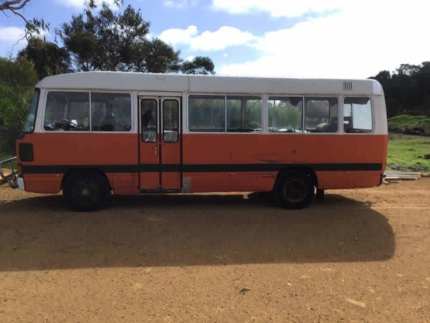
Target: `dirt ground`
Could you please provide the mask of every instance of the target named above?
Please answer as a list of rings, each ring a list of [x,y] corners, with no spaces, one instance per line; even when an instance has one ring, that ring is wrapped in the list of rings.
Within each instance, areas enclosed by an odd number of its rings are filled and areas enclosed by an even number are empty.
[[[405,182],[372,189],[328,192],[326,199],[303,211],[286,211],[257,196],[245,200],[242,195],[214,196],[154,196],[115,199],[110,209],[88,214],[66,211],[60,196],[42,196],[14,191],[4,186],[0,188],[0,322],[294,322],[430,322],[430,178],[414,182]]]

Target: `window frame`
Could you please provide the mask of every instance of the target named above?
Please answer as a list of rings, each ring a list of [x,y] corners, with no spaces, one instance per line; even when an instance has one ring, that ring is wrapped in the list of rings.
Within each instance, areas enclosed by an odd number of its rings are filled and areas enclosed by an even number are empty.
[[[329,95],[331,94],[323,95],[314,95],[310,94],[308,95],[304,95],[304,100],[303,123],[303,133],[301,134],[308,135],[326,135],[341,134],[343,130],[343,126],[341,129],[340,125],[341,119],[343,122],[343,100],[340,95]],[[306,120],[307,100],[309,100],[310,99],[336,99],[337,101],[337,107],[336,111],[337,115],[337,128],[335,132],[310,132],[306,130]],[[341,103],[342,101],[342,105],[341,107]]]
[[[340,108],[342,114],[341,117],[341,130],[342,134],[347,135],[365,135],[374,134],[376,130],[376,123],[375,114],[374,103],[374,99],[372,95],[360,95],[356,94],[358,95],[344,95],[342,96],[342,100]],[[370,103],[371,114],[372,120],[372,128],[370,131],[356,132],[345,132],[344,123],[344,109],[345,99],[347,98],[368,98]]]
[[[74,89],[66,88],[68,89],[56,88],[44,88],[43,99],[42,101],[40,96],[39,99],[39,109],[41,113],[38,116],[37,122],[38,128],[38,132],[44,133],[67,134],[81,134],[85,133],[104,134],[128,134],[136,132],[136,121],[137,115],[136,110],[136,93],[133,91],[107,90],[99,89]],[[88,93],[89,97],[89,130],[81,131],[46,130],[44,127],[48,95],[52,92],[65,92]],[[126,131],[92,131],[92,109],[91,105],[92,101],[91,98],[93,93],[128,94],[130,97],[131,121],[131,125],[130,130]]]
[[[43,115],[41,121],[41,128],[43,132],[48,133],[74,133],[78,134],[89,133],[91,132],[91,97],[90,92],[86,90],[81,90],[70,89],[66,90],[46,90],[43,108]],[[67,130],[67,131],[55,129],[56,130],[49,130],[45,129],[45,120],[47,108],[48,97],[49,93],[53,93],[52,92],[56,93],[61,92],[82,93],[86,93],[88,94],[89,102],[88,100],[89,106],[88,110],[89,112],[89,126],[88,130],[77,131],[75,130]]]
[[[184,133],[197,134],[229,134],[233,135],[237,134],[241,135],[250,134],[266,134],[265,114],[267,103],[267,95],[258,93],[225,93],[221,94],[217,93],[187,93],[185,103],[182,112],[186,114],[184,120],[186,120],[186,127],[183,128]],[[224,131],[204,131],[200,130],[196,131],[191,129],[190,124],[190,102],[193,97],[210,98],[224,98]],[[261,112],[260,120],[261,124],[261,131],[239,132],[228,132],[228,118],[227,120],[228,113],[227,98],[240,98],[242,97],[247,98],[259,99],[261,106],[260,112]]]
[[[38,122],[37,124],[40,108],[41,100],[42,96],[42,92],[40,88],[35,87],[33,94],[33,95],[37,94],[37,100],[36,104],[35,113],[33,121],[32,130],[30,131],[25,131],[24,128],[22,132],[25,134],[30,134],[35,132],[37,127]]]
[[[183,98],[184,104],[182,111],[185,120],[183,131],[190,134],[226,134],[233,135],[237,134],[242,135],[251,135],[255,134],[268,135],[283,135],[288,136],[311,135],[315,136],[324,135],[328,135],[343,134],[343,127],[341,126],[343,121],[343,94],[337,94],[329,93],[324,95],[311,93],[307,94],[299,93],[280,94],[267,92],[263,93],[228,93],[222,94],[218,93],[197,92],[193,93],[185,93]],[[223,132],[207,131],[191,131],[189,121],[190,113],[189,115],[190,99],[192,96],[205,97],[257,97],[261,98],[261,113],[262,131],[246,132],[226,132],[227,120],[225,120],[226,125]],[[303,101],[302,132],[295,133],[287,132],[270,132],[268,128],[269,126],[269,100],[274,97],[281,98],[301,97]],[[306,103],[307,98],[321,99],[328,98],[332,98],[337,100],[337,106],[338,122],[336,132],[309,132],[305,131]],[[371,98],[373,103],[373,97],[369,94],[365,95],[351,95],[347,97],[359,97],[365,96]],[[225,109],[228,107],[225,103]],[[375,123],[375,119],[373,116],[373,120]]]
[[[328,93],[323,95],[319,94],[287,93],[272,93],[268,92],[260,93],[226,93],[190,92],[176,92],[175,95],[182,98],[182,106],[181,111],[183,123],[182,128],[183,133],[196,134],[208,134],[251,135],[256,134],[269,135],[312,135],[314,136],[332,134],[361,135],[368,135],[376,132],[376,124],[374,96],[368,93],[362,94],[358,94]],[[172,92],[164,92],[124,90],[113,90],[97,89],[45,88],[40,88],[38,108],[33,132],[42,133],[83,134],[83,133],[106,134],[123,134],[138,133],[140,120],[138,114],[139,98],[142,96],[153,96],[156,92],[159,96],[160,93],[172,95]],[[44,129],[44,122],[46,109],[47,97],[49,92],[80,92],[89,93],[90,103],[90,118],[92,117],[91,104],[91,92],[104,93],[111,93],[126,94],[130,95],[131,111],[131,129],[127,131],[109,132],[111,131],[92,131],[90,125],[90,131],[65,131],[59,130],[49,131]],[[271,97],[282,98],[295,97],[299,97],[303,98],[303,131],[298,133],[288,133],[271,132],[268,130],[269,122],[269,109],[268,105]],[[227,112],[226,97],[251,97],[260,98],[261,102],[261,121],[262,131],[244,132],[227,132]],[[190,98],[194,96],[203,97],[224,97],[225,119],[224,131],[194,131],[190,130],[190,108]],[[325,132],[311,133],[305,131],[306,103],[306,98],[336,98],[338,103],[338,127],[337,132]],[[365,97],[370,99],[372,116],[372,132],[358,133],[345,133],[343,125],[344,116],[343,111],[344,98],[352,98],[356,97],[360,98]]]
[[[159,114],[159,101],[157,97],[153,97],[151,96],[149,97],[142,97],[138,99],[139,101],[138,126],[138,135],[140,139],[140,144],[145,143],[155,144],[158,143],[158,138],[160,129]],[[145,140],[143,136],[144,134],[142,120],[142,101],[152,101],[156,103],[155,107],[156,115],[156,127],[155,132],[156,136],[154,141],[145,141]]]
[[[266,133],[280,135],[303,135],[307,134],[304,129],[305,123],[305,107],[306,101],[305,103],[306,96],[302,95],[268,95],[267,98],[267,109],[266,107],[267,113],[266,112],[267,118],[267,123],[265,126],[266,130],[264,132]],[[302,100],[302,111],[301,124],[302,128],[300,132],[271,132],[269,129],[270,125],[269,106],[269,101],[272,100],[277,100],[288,99],[291,98],[301,98]]]
[[[227,120],[226,116],[227,112],[226,99],[226,95],[216,94],[189,94],[187,97],[187,107],[186,111],[187,115],[187,130],[189,133],[198,134],[198,133],[205,134],[223,134],[227,133],[226,130],[227,124]],[[200,129],[202,130],[192,130],[190,126],[191,125],[190,120],[190,103],[193,97],[198,97],[203,99],[205,98],[209,99],[213,98],[220,99],[222,98],[224,102],[224,131],[220,131],[216,130],[214,131],[206,130]]]
[[[160,135],[162,136],[162,142],[165,144],[176,144],[180,141],[181,135],[181,103],[179,99],[177,98],[171,98],[167,97],[169,98],[164,98],[159,101],[161,101],[160,103],[159,110],[163,110],[161,111],[162,119],[159,123],[161,123]],[[175,141],[166,141],[165,138],[166,129],[164,124],[165,122],[164,103],[166,102],[174,102],[178,105],[176,107],[178,111],[177,129],[175,129],[177,132],[177,136]],[[159,118],[158,111],[157,113],[157,118]]]
[[[132,93],[128,92],[109,91],[97,90],[92,90],[94,91],[90,91],[90,132],[93,133],[109,133],[113,134],[118,133],[128,133],[132,132],[133,128],[133,97]],[[130,98],[130,129],[128,130],[116,131],[107,131],[97,130],[95,131],[91,129],[93,128],[92,121],[92,95],[93,93],[104,94],[128,94]]]
[[[225,98],[225,121],[226,125],[225,130],[226,133],[241,133],[239,134],[248,133],[263,133],[264,131],[263,120],[262,116],[263,104],[263,100],[262,96],[242,95],[226,95]],[[242,131],[233,131],[229,130],[229,107],[228,102],[229,98],[231,100],[239,100],[243,99],[252,100],[258,100],[260,104],[260,115],[259,119],[260,123],[260,129],[262,130]]]

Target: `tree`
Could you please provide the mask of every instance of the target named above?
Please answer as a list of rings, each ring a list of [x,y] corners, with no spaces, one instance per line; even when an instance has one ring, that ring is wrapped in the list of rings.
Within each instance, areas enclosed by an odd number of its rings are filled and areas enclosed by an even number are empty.
[[[181,67],[181,71],[186,74],[214,74],[214,65],[212,61],[209,57],[205,57],[197,56],[199,57],[195,57],[192,61],[188,62],[184,62]]]
[[[19,59],[25,59],[33,63],[39,79],[41,79],[49,75],[70,72],[70,58],[69,54],[65,48],[61,47],[54,43],[38,38],[31,38],[28,42],[27,46],[17,54]]]
[[[11,152],[14,148],[15,141],[17,134],[21,131],[26,115],[27,109],[31,99],[34,90],[34,86],[37,81],[37,74],[32,64],[25,59],[21,59],[14,61],[0,58],[0,118],[2,125],[8,130],[5,137],[6,142],[1,143],[6,145],[6,150]]]
[[[123,12],[113,10],[104,3],[98,12],[94,3],[90,3],[81,15],[73,16],[69,23],[64,23],[58,33],[63,42],[66,49],[70,54],[72,59],[72,66],[77,70],[87,71],[93,70],[132,71],[164,73],[168,72],[201,73],[205,74],[213,73],[214,65],[209,57],[199,57],[191,63],[187,62],[181,65],[180,53],[171,46],[156,38],[152,39],[148,38],[150,23],[144,20],[140,11],[135,9],[130,5],[125,8]]]
[[[76,69],[81,70],[129,70],[131,61],[135,58],[133,51],[136,47],[136,43],[144,43],[149,41],[145,38],[149,31],[149,23],[142,18],[140,11],[137,11],[130,6],[125,9],[123,13],[115,13],[105,4],[103,4],[101,10],[95,14],[93,7],[88,6],[84,11],[84,13],[77,16],[73,16],[71,22],[63,24],[62,29],[59,34],[67,50],[71,53]]]
[[[380,72],[373,78],[379,81],[382,85],[384,89],[386,98],[388,114],[391,117],[400,114],[430,115],[430,62],[424,62],[420,65],[402,64],[392,73],[385,71]]]
[[[154,39],[150,41],[145,41],[135,44],[132,48],[131,59],[129,67],[133,71],[157,73],[174,72],[178,71],[180,68],[179,52],[176,51],[170,46],[158,39]]]
[[[420,71],[421,67],[418,65],[405,64],[401,64],[399,68],[396,70],[396,74],[399,75],[403,75],[407,76],[412,77],[417,73]]]

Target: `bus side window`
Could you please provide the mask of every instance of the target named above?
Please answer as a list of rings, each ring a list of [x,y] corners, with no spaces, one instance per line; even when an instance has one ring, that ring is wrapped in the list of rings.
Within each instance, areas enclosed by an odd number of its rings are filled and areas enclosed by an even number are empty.
[[[344,133],[364,133],[371,132],[373,127],[372,112],[371,106],[371,102],[370,98],[366,97],[345,97],[344,102]]]
[[[189,96],[189,130],[193,132],[225,132],[225,96]]]
[[[44,129],[48,131],[89,131],[89,92],[49,92],[47,96],[47,100],[45,112]]]
[[[262,108],[261,98],[257,97],[227,97],[227,132],[247,132],[262,131],[261,118],[261,106]]]
[[[305,100],[306,104],[305,109],[305,131],[313,133],[333,133],[337,132],[338,128],[337,98],[306,98]]]
[[[269,132],[292,133],[297,133],[302,132],[303,128],[303,97],[270,97],[268,101],[269,117]]]
[[[91,110],[92,116],[91,120],[92,126],[91,124],[92,131],[106,131],[110,132],[117,131],[130,131],[131,127],[131,99],[130,94],[116,93],[91,93]]]

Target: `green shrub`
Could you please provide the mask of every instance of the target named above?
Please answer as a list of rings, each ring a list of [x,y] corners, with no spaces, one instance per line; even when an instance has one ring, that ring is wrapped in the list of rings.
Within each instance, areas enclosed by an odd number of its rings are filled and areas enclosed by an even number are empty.
[[[15,139],[17,135],[21,130],[24,122],[29,104],[34,90],[34,86],[37,81],[37,76],[32,64],[25,60],[19,60],[17,61],[0,58],[0,135],[0,151],[13,152]]]
[[[430,117],[426,116],[422,116],[406,115],[404,114],[393,117],[389,119],[389,127],[390,131],[394,132],[410,134],[419,134],[423,135],[430,136]]]

